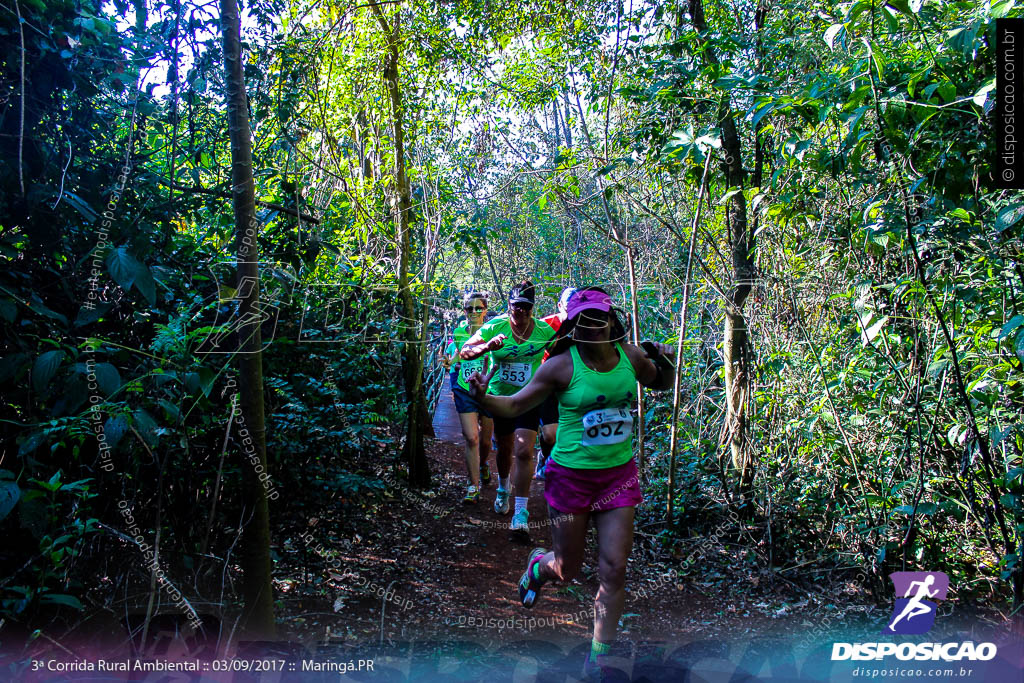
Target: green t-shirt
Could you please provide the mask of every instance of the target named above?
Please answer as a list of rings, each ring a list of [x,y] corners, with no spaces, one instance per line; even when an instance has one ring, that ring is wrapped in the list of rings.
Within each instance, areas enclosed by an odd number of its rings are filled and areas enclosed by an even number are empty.
[[[559,409],[558,436],[550,459],[564,467],[583,469],[609,468],[625,464],[632,458],[632,439],[634,420],[631,410],[637,387],[636,374],[631,362],[621,344],[615,344],[620,360],[609,372],[598,372],[587,367],[583,362],[575,345],[570,350],[573,366],[572,380],[566,390],[558,395]]]
[[[515,341],[507,314],[495,318],[484,325],[478,332],[484,341],[490,341],[501,333],[507,337],[503,347],[491,353],[492,359],[498,366],[498,370],[492,378],[488,390],[491,394],[505,396],[513,395],[528,383],[539,368],[548,341],[556,335],[555,330],[543,320],[534,319],[534,328],[525,342],[519,345]]]
[[[474,372],[486,373],[489,368],[490,353],[486,353],[474,360],[457,360],[453,365],[458,369],[458,386],[470,393],[471,388],[467,380]],[[448,348],[454,347],[453,353],[461,349],[471,336],[467,321],[463,321],[453,332],[454,344]]]

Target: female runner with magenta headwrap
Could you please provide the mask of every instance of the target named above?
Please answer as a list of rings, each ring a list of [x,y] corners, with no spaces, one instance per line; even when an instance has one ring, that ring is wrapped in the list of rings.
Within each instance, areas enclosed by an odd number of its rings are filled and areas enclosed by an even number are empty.
[[[635,507],[642,499],[632,447],[633,417],[631,410],[637,382],[651,389],[666,390],[673,385],[673,367],[663,356],[674,351],[663,343],[649,345],[652,357],[643,349],[622,341],[626,334],[613,309],[611,297],[599,287],[580,289],[569,301],[568,311],[548,358],[525,387],[509,397],[484,394],[491,375],[472,375],[469,380],[474,395],[497,419],[532,411],[550,395],[557,397],[559,410],[558,436],[547,465],[545,492],[552,524],[553,550],[535,548],[529,555],[526,570],[519,583],[520,600],[526,608],[535,604],[542,586],[549,580],[569,581],[578,573],[583,559],[588,525],[592,519],[598,531],[598,571],[600,587],[595,599],[595,623],[591,653],[586,662],[587,673],[601,666],[601,657],[609,651],[623,607],[626,566],[632,545]]]

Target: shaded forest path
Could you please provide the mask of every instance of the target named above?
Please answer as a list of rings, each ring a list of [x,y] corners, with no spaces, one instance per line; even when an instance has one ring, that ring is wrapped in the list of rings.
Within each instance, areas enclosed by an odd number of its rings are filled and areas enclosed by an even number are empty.
[[[518,601],[517,583],[531,547],[552,547],[543,482],[534,480],[528,506],[532,527],[530,543],[515,542],[509,535],[510,515],[497,515],[493,509],[497,483],[497,467],[493,450],[489,456],[493,482],[483,489],[477,505],[462,505],[461,499],[467,483],[461,429],[447,378],[432,420],[436,439],[429,444],[431,465],[439,493],[434,503],[452,512],[437,521],[446,525],[447,543],[441,538],[437,550],[447,555],[452,571],[439,573],[438,595],[444,623],[474,640],[521,638],[589,643],[593,628],[592,609],[598,586],[596,571],[596,531],[591,527],[582,575],[568,585],[548,584],[534,609],[524,609]],[[625,605],[620,640],[685,640],[727,633],[734,636],[774,630],[794,616],[785,605],[802,597],[782,585],[768,591],[758,590],[757,570],[733,557],[725,546],[714,542],[697,548],[700,539],[694,539],[695,552],[708,561],[696,563],[700,575],[683,581],[675,576],[686,554],[669,563],[657,561],[651,536],[640,529],[629,564],[626,587],[630,594]],[[799,629],[799,620],[790,627]]]
[[[493,478],[476,505],[461,504],[467,483],[461,432],[446,378],[433,420],[436,438],[426,440],[434,487],[428,491],[411,490],[395,479],[388,479],[389,496],[369,512],[370,527],[361,527],[360,533],[345,532],[344,510],[326,511],[313,532],[323,549],[291,541],[292,554],[314,578],[313,584],[290,598],[290,630],[331,642],[428,640],[471,641],[489,648],[519,641],[540,641],[587,650],[593,627],[593,600],[598,588],[596,572],[596,532],[590,528],[584,566],[578,578],[567,585],[548,584],[532,611],[521,607],[516,586],[531,547],[552,545],[542,481],[534,481],[529,502],[532,540],[526,545],[509,538],[510,515],[500,516],[493,511],[497,477],[493,451],[489,457]],[[627,597],[619,633],[619,647],[629,648],[643,641],[683,643],[706,639],[741,641],[769,636],[807,632],[825,619],[853,621],[874,610],[851,584],[820,585],[759,567],[746,545],[730,541],[731,528],[713,537],[696,537],[680,541],[671,552],[662,547],[656,534],[660,526],[639,524],[627,571]],[[326,567],[334,557],[341,559],[334,569]],[[333,602],[324,605],[324,587]],[[658,504],[649,497],[644,506]],[[695,561],[684,570],[689,556]]]

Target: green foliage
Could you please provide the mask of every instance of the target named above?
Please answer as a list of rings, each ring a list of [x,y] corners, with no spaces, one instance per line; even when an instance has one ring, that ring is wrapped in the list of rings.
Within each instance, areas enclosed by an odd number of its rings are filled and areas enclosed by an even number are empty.
[[[397,451],[390,426],[405,418],[406,400],[398,340],[411,325],[398,306],[394,194],[396,161],[407,169],[412,195],[411,291],[431,326],[421,332],[424,342],[451,326],[455,299],[466,287],[497,291],[526,276],[539,284],[538,314],[551,312],[562,285],[603,284],[628,311],[636,304],[640,336],[676,341],[685,285],[688,298],[674,526],[659,533],[657,542],[672,550],[686,534],[717,529],[735,500],[735,477],[722,446],[725,393],[721,347],[726,295],[733,289],[731,199],[744,198],[757,274],[744,310],[750,333],[749,445],[756,462],[757,560],[780,568],[864,567],[878,580],[893,569],[944,568],[963,589],[1006,596],[1024,574],[1023,432],[1024,304],[1020,262],[1024,201],[1018,192],[989,191],[994,20],[1021,14],[1014,2],[783,3],[702,3],[710,31],[699,35],[684,3],[466,2],[382,5],[398,33],[406,158],[396,160],[394,117],[382,75],[392,46],[368,5],[261,2],[248,5],[246,87],[251,107],[263,299],[268,453],[272,479],[297,506],[309,490],[329,501],[373,495],[383,484],[359,470],[360,456]],[[82,610],[85,582],[124,541],[96,526],[123,527],[115,502],[131,500],[144,534],[160,537],[183,573],[200,551],[216,557],[234,543],[245,459],[237,428],[229,430],[235,392],[230,348],[238,313],[219,24],[209,6],[150,4],[149,20],[129,26],[127,3],[21,0],[22,24],[11,11],[0,15],[0,134],[0,381],[3,385],[0,533],[19,541],[0,548],[3,614],[31,620]],[[647,404],[650,497],[666,494],[671,406],[663,395]],[[726,177],[722,125],[731,115],[742,143],[743,188]],[[703,169],[709,172],[690,283],[683,282]],[[659,521],[664,506],[651,505],[646,522]]]

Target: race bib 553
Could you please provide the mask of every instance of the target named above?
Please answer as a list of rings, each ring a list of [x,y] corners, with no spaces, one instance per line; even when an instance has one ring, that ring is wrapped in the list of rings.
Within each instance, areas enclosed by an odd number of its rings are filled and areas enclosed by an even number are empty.
[[[529,363],[518,363],[504,362],[499,364],[498,378],[501,382],[515,386],[521,387],[526,385],[530,380],[532,373],[532,365]]]

